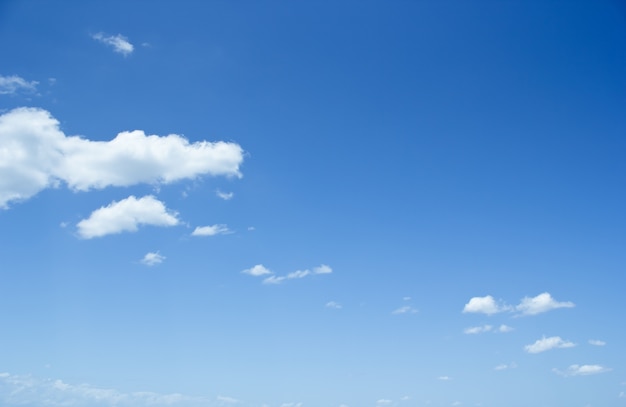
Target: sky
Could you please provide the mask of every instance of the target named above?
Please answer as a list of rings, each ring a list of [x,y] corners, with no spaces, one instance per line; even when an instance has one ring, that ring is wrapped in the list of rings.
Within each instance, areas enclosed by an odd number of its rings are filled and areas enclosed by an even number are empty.
[[[1,406],[154,407],[415,407],[419,406],[626,407],[626,6],[620,0],[490,0],[186,1],[60,1],[0,1],[0,402]]]

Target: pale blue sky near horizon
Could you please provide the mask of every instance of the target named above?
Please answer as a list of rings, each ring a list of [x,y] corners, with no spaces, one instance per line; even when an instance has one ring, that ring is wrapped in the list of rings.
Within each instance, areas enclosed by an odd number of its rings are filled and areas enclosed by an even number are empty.
[[[7,406],[357,407],[468,406],[626,406],[626,295],[626,6],[620,1],[405,1],[231,2],[112,1],[54,2],[24,0],[0,2],[0,294],[0,404]]]

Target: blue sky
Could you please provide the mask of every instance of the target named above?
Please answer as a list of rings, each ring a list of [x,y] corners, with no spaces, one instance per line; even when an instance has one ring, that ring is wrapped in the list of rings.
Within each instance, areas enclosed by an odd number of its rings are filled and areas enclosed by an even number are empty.
[[[620,1],[337,1],[78,2],[6,1],[0,3],[0,317],[0,404],[5,406],[362,407],[465,406],[626,406],[626,295],[626,8]]]

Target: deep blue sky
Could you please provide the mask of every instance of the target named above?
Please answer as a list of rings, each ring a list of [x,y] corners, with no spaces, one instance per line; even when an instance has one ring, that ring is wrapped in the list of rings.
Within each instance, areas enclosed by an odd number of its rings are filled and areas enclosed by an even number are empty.
[[[621,1],[344,1],[274,2],[86,1],[82,2],[6,1],[0,3],[0,317],[0,401],[2,405],[323,407],[404,406],[626,406],[626,332],[624,328],[626,241],[626,7]]]

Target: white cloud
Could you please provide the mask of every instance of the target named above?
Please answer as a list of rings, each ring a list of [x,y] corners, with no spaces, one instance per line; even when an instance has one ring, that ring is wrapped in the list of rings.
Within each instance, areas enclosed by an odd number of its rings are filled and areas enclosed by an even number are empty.
[[[547,338],[544,336],[543,338],[538,340],[534,343],[530,345],[526,345],[524,348],[526,352],[535,354],[557,348],[570,348],[576,346],[574,343],[564,340],[557,336]]]
[[[491,331],[493,327],[490,325],[484,325],[482,326],[470,327],[465,329],[464,332],[466,334],[477,334]]]
[[[454,401],[456,402],[451,403],[451,406],[459,406],[463,404],[459,401]]]
[[[410,306],[402,306],[392,311],[392,314],[398,315],[399,314],[414,314],[419,312],[418,310]]]
[[[67,136],[59,129],[59,123],[48,111],[34,108],[17,108],[0,116],[0,208],[6,208],[9,202],[28,199],[44,189],[65,184],[74,191],[85,191],[113,186],[129,186],[139,184],[154,184],[171,183],[185,179],[193,179],[204,175],[241,177],[239,167],[243,161],[243,151],[239,145],[220,141],[214,143],[203,141],[192,143],[180,136],[173,134],[166,136],[147,135],[141,130],[119,133],[112,141],[93,141],[74,136]]]
[[[261,276],[270,274],[274,273],[268,269],[261,264],[257,264],[259,265],[256,265],[251,268],[243,270],[242,273],[247,274],[253,276]]]
[[[229,200],[233,198],[234,197],[234,193],[232,192],[228,192],[228,193],[217,190],[216,193],[216,195],[220,198],[224,200]]]
[[[513,362],[509,364],[501,364],[494,367],[494,370],[498,370],[499,371],[503,370],[512,369],[517,367],[517,364]]]
[[[291,272],[286,275],[280,276],[270,276],[264,279],[263,282],[265,284],[279,284],[286,280],[295,279],[299,279],[304,278],[311,275],[326,274],[332,273],[332,268],[324,264],[313,268],[313,271],[307,270],[298,270]]]
[[[591,339],[587,342],[590,344],[596,346],[605,346],[606,344],[606,342],[601,340],[595,340]]]
[[[448,376],[440,376],[436,379],[444,381],[448,381],[452,379]]]
[[[139,225],[166,226],[174,226],[179,224],[179,220],[175,212],[168,211],[164,204],[153,196],[145,196],[138,199],[134,196],[131,196],[118,202],[114,201],[106,207],[102,207],[92,212],[89,218],[81,220],[77,225],[79,235],[83,238],[88,239],[128,231],[133,232],[137,230]]]
[[[558,302],[552,298],[552,297],[547,291],[534,297],[526,297],[521,300],[521,303],[514,308],[523,315],[535,315],[559,308],[570,308],[575,306],[575,304],[571,302]]]
[[[15,94],[21,91],[30,92],[34,92],[38,83],[37,81],[33,81],[29,82],[22,78],[16,75],[6,76],[0,75],[0,94]]]
[[[124,393],[114,389],[101,388],[87,384],[70,384],[57,379],[41,379],[28,375],[14,375],[3,372],[0,376],[0,403],[4,405],[68,406],[108,407],[168,406],[209,405],[209,400],[205,398],[188,396],[177,393],[165,394],[144,391]]]
[[[511,327],[504,324],[502,324],[497,328],[497,332],[502,333],[506,333],[510,332],[514,330],[515,329]]]
[[[239,400],[231,397],[218,395],[217,397],[217,401],[228,404],[235,404],[240,402]]]
[[[392,400],[386,399],[379,399],[378,401],[377,399],[377,404],[380,405],[388,405],[392,403]]]
[[[404,298],[403,296],[403,301],[410,301],[411,299],[411,297],[409,296],[405,296]]]
[[[215,225],[196,227],[194,231],[192,232],[192,236],[212,236],[220,234],[227,234],[231,232],[226,225],[222,224],[215,224]]]
[[[145,255],[141,261],[141,263],[150,266],[156,265],[161,263],[167,258],[157,252],[150,252]]]
[[[558,369],[553,369],[554,372],[563,376],[579,376],[592,375],[606,372],[612,369],[599,365],[581,365],[573,364],[568,367],[564,372]]]
[[[618,397],[621,398],[626,398],[626,393],[622,391],[622,393],[621,391]]]
[[[341,309],[342,307],[342,305],[334,301],[330,301],[325,304],[326,309],[327,308],[336,309]]]
[[[468,303],[464,305],[463,313],[483,313],[489,315],[505,311],[511,308],[497,303],[491,295],[488,295],[483,297],[474,297],[470,299]]]
[[[134,51],[134,46],[130,43],[126,37],[120,34],[107,36],[103,33],[97,33],[92,36],[92,38],[104,44],[112,47],[114,51],[123,55],[126,56],[130,54]]]

